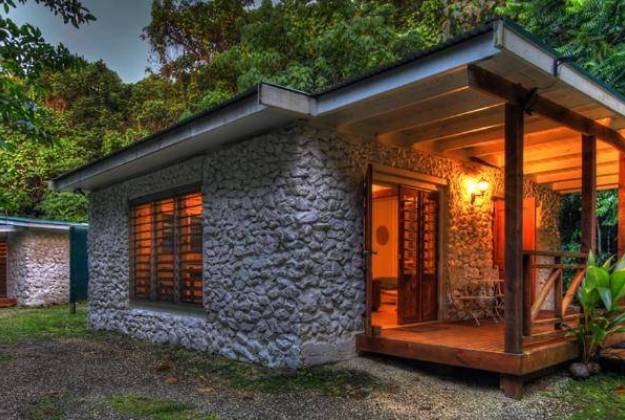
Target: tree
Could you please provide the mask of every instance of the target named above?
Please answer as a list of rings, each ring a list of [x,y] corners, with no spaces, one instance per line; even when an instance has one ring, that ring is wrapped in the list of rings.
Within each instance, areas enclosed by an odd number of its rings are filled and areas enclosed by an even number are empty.
[[[515,0],[508,0],[506,6],[499,9],[501,13],[520,23],[528,30],[558,50],[562,56],[569,57],[581,65],[592,74],[618,89],[621,93],[625,93],[625,4],[620,0],[535,0],[531,1]]]
[[[116,73],[106,67],[102,60],[91,64],[79,58],[72,67],[59,71],[46,73],[42,76],[40,84],[44,87],[45,93],[42,98],[47,107],[63,113],[66,122],[78,137],[88,153],[88,159],[94,159],[102,155],[103,140],[107,131],[116,130],[124,131],[128,126],[128,100],[133,88],[124,84]]]
[[[160,65],[160,74],[167,78],[183,82],[187,87],[189,104],[186,115],[215,104],[261,81],[273,81],[293,88],[316,91],[375,67],[391,63],[494,16],[495,6],[502,4],[502,0],[427,0],[420,2],[401,0],[285,0],[277,2],[266,0],[252,7],[252,1],[218,1],[160,0],[152,4],[152,20],[144,32],[144,37],[149,40],[154,58]]]
[[[0,122],[9,127],[36,136],[42,136],[45,132],[42,128],[39,110],[36,100],[38,90],[35,81],[43,69],[50,68],[61,68],[70,64],[73,59],[66,48],[62,46],[54,47],[46,43],[41,34],[40,30],[29,24],[17,25],[9,18],[2,16],[0,11]],[[36,3],[44,5],[53,13],[60,16],[66,24],[69,23],[76,27],[95,19],[81,4],[78,0],[32,0]],[[24,3],[28,0],[0,0],[0,8],[5,14],[18,3]]]

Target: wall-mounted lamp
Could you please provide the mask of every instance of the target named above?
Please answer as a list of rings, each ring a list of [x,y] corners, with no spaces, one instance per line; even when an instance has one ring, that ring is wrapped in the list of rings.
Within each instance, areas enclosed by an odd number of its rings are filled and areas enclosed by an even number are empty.
[[[474,203],[477,197],[484,197],[486,193],[490,186],[488,181],[483,178],[476,182],[474,181],[469,181],[468,187],[471,198],[471,204],[475,204]]]

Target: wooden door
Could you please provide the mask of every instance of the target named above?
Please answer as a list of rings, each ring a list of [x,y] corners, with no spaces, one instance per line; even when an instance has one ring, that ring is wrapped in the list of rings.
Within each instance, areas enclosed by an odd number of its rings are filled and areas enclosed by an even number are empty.
[[[399,268],[398,291],[398,324],[403,324],[435,320],[437,315],[437,298],[438,292],[437,265],[438,207],[438,193],[422,191],[410,187],[400,186],[399,199]]]
[[[505,239],[505,204],[504,200],[499,199],[494,202],[493,233],[493,263],[498,267],[500,278],[504,278]],[[536,199],[532,197],[523,198],[523,250],[536,250],[536,236],[537,214]],[[532,283],[535,283],[535,273],[531,272]],[[535,292],[535,287],[531,288],[533,295]]]
[[[0,238],[0,298],[7,298],[7,245],[6,240]]]

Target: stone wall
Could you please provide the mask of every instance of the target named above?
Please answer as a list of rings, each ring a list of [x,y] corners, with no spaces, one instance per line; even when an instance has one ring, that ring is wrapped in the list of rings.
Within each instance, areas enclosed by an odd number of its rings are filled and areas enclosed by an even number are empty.
[[[503,183],[500,170],[432,156],[409,149],[392,147],[341,136],[334,131],[315,128],[302,123],[251,139],[138,178],[92,193],[90,213],[89,249],[90,255],[90,321],[93,328],[117,330],[142,338],[207,350],[272,366],[297,366],[339,359],[354,353],[353,335],[360,330],[364,305],[362,245],[362,182],[368,161],[448,179],[449,224],[447,236],[449,271],[463,273],[445,285],[444,300],[447,318],[458,319],[470,316],[452,304],[454,290],[492,273],[492,205],[490,194],[471,206],[465,183],[474,178],[486,177],[497,192]],[[190,316],[170,315],[131,304],[128,298],[128,199],[195,182],[202,182],[204,202],[204,314]],[[539,241],[557,246],[558,195],[526,181],[525,194],[536,196],[541,206]]]
[[[69,299],[69,236],[67,231],[59,232],[35,229],[30,229],[9,234],[7,244],[8,248],[7,265],[8,296],[17,299],[19,305],[36,306],[42,305],[67,303]]]

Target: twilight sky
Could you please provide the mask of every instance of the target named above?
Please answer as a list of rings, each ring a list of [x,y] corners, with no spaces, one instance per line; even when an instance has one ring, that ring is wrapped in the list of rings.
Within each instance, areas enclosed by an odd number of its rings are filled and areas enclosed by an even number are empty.
[[[96,16],[96,21],[76,29],[69,24],[65,25],[60,17],[54,15],[46,8],[33,2],[28,2],[24,5],[20,5],[9,13],[9,17],[18,23],[29,23],[40,28],[45,40],[52,44],[62,43],[72,52],[83,57],[89,61],[104,60],[108,67],[117,72],[124,82],[133,82],[143,78],[147,64],[148,52],[148,43],[139,39],[143,28],[149,23],[150,15],[151,0],[82,0],[83,5],[89,9],[92,14]]]

